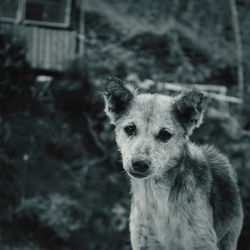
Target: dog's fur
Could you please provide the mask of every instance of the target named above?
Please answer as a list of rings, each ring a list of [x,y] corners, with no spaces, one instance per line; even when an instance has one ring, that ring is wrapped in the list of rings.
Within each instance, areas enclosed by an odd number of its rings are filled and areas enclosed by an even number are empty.
[[[133,250],[145,249],[160,250],[236,250],[238,238],[241,230],[243,217],[242,206],[235,173],[227,158],[211,146],[198,146],[189,141],[189,136],[195,127],[199,126],[202,121],[204,106],[203,94],[195,89],[188,90],[175,97],[171,97],[158,94],[139,94],[132,88],[116,78],[109,78],[105,95],[105,110],[115,128],[117,143],[121,152],[124,168],[131,178],[132,202],[130,220],[131,243]],[[142,175],[135,175],[133,171],[133,162],[138,159],[148,163],[149,169]],[[168,133],[159,134],[162,129]]]

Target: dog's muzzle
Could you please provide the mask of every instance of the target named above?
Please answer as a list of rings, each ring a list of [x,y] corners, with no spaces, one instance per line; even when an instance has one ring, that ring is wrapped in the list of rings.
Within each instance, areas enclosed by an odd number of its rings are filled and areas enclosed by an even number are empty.
[[[129,174],[136,178],[143,178],[147,177],[150,173],[149,174],[149,170],[151,163],[151,162],[147,160],[132,160],[132,167],[129,172]]]

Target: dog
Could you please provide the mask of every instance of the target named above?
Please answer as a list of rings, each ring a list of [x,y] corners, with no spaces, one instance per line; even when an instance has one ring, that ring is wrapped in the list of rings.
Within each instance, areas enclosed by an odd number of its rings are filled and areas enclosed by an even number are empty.
[[[189,138],[195,128],[200,126],[204,115],[205,99],[203,94],[195,89],[188,89],[175,97],[159,94],[139,93],[129,85],[116,78],[108,78],[106,89],[104,93],[105,111],[111,122],[115,127],[116,141],[121,153],[123,166],[131,181],[132,200],[130,218],[130,237],[133,250],[236,250],[239,236],[241,231],[243,220],[243,213],[236,175],[227,158],[212,146],[199,146],[191,142]]]

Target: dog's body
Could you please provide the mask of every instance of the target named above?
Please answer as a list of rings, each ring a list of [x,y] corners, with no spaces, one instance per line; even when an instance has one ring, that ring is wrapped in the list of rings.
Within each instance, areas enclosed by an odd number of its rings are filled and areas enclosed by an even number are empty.
[[[211,147],[199,147],[189,143],[177,165],[170,170],[162,178],[156,179],[150,178],[140,181],[132,179],[132,186],[133,200],[132,204],[130,226],[133,249],[152,249],[183,250],[199,249],[210,250],[218,249],[222,250],[235,250],[242,223],[241,207],[234,175],[228,162],[224,156]]]
[[[236,250],[237,242],[241,230],[243,216],[242,207],[234,171],[226,157],[212,147],[205,146],[199,147],[190,142],[188,137],[197,126],[201,123],[203,114],[203,94],[194,90],[187,91],[175,98],[162,95],[141,94],[139,95],[116,79],[110,79],[105,99],[106,103],[106,112],[115,126],[117,143],[121,151],[124,168],[131,177],[132,201],[130,220],[131,241],[133,250],[145,249],[160,250]]]

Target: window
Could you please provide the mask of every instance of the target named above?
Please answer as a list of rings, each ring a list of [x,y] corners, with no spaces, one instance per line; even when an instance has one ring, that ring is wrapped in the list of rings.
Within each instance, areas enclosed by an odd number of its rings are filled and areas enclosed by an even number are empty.
[[[2,20],[17,21],[19,17],[18,14],[19,16],[20,5],[20,1],[18,0],[1,0],[0,7],[0,17]]]
[[[44,24],[46,25],[65,26],[69,25],[70,15],[70,1],[68,0],[26,0],[25,12],[24,17],[26,23]]]
[[[63,27],[67,27],[70,22],[71,0],[0,0],[0,19],[8,21],[17,22],[23,21],[24,23],[48,26]]]

